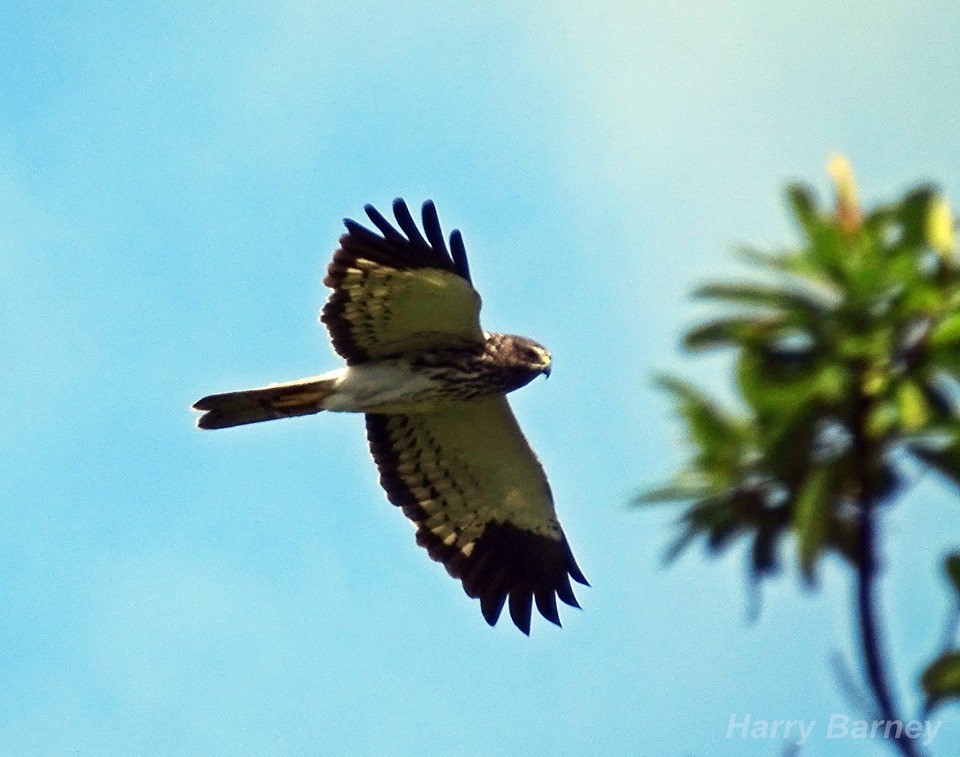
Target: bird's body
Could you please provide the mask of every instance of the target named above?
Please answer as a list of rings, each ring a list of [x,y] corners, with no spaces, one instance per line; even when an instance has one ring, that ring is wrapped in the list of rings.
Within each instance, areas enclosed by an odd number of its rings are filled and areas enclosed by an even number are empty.
[[[525,385],[541,374],[549,373],[550,355],[543,347],[523,337],[486,333],[483,346],[455,347],[413,351],[404,355],[350,365],[317,376],[254,389],[204,397],[193,406],[197,409],[209,411],[197,423],[202,429],[214,429],[316,413],[321,411],[388,414],[429,412],[449,404],[510,392]]]
[[[424,204],[423,221],[429,242],[421,236],[404,203],[399,200],[393,206],[404,237],[371,206],[366,209],[382,237],[349,220],[324,282],[334,290],[321,315],[337,351],[347,360],[347,366],[307,379],[205,397],[197,402],[199,428],[216,429],[325,411],[366,413],[368,439],[389,499],[417,524],[417,542],[462,582],[468,595],[479,598],[486,621],[495,623],[508,597],[513,621],[528,634],[533,599],[544,616],[559,625],[556,598],[577,606],[568,578],[585,583],[553,511],[552,497],[543,470],[523,436],[504,396],[550,370],[550,352],[525,337],[485,332],[479,326],[480,297],[472,287],[460,232],[451,235],[452,254],[447,251],[432,202]]]

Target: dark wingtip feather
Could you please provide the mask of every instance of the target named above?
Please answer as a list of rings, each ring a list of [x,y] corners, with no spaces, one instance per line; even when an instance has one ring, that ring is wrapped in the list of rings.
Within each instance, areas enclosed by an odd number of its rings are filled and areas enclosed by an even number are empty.
[[[536,606],[542,616],[559,627],[562,627],[556,602],[556,594],[551,590],[546,591],[538,591],[535,595]]]
[[[196,427],[203,430],[212,430],[219,427],[214,412],[207,412],[196,420]]]
[[[571,548],[564,538],[564,549],[566,553],[567,561],[567,570],[572,578],[579,583],[586,586],[591,586],[583,574],[574,557]]]
[[[216,395],[208,395],[196,401],[191,407],[192,410],[200,411],[209,410],[214,407],[213,401],[216,397]]]
[[[345,218],[343,222],[345,227],[348,229],[350,235],[366,240],[367,242],[378,243],[382,242],[381,238],[372,231],[350,218]],[[341,237],[341,247],[344,241]]]
[[[454,249],[452,254],[446,244],[435,205],[430,199],[423,204],[423,223],[426,239],[414,219],[405,201],[401,198],[396,198],[392,205],[396,221],[396,227],[371,204],[364,205],[364,211],[378,231],[374,231],[351,218],[343,218],[348,233],[340,237],[340,249],[352,249],[354,254],[367,257],[378,263],[402,267],[432,267],[455,273],[471,283],[464,245],[458,231],[451,235],[450,242]],[[324,282],[335,287],[336,279],[329,276]]]
[[[481,603],[481,612],[486,622],[491,626],[495,626],[500,616],[507,597],[507,593],[505,590],[501,592],[494,592],[485,594],[480,597]]]
[[[592,585],[589,582],[584,576],[577,565],[575,563],[571,565],[570,572],[571,577],[576,581],[582,585],[589,587]]]
[[[580,608],[580,606],[574,594],[568,578],[565,575],[562,580],[557,583],[556,590],[557,596],[566,604],[573,607]]]
[[[530,632],[531,617],[533,596],[531,592],[524,587],[520,587],[510,592],[509,603],[509,612],[514,623],[524,634],[529,636]]]
[[[402,198],[396,198],[393,203],[393,211],[401,230],[406,234],[409,241],[416,246],[427,250],[429,246],[419,230],[405,202]]]
[[[456,228],[451,234],[450,240],[451,254],[456,268],[459,275],[469,282],[472,283],[465,246],[460,231]]]
[[[367,433],[370,447],[381,473],[381,483],[390,501],[403,509],[404,514],[417,524],[416,543],[427,550],[431,558],[442,563],[450,575],[461,580],[464,592],[471,598],[479,599],[482,616],[489,626],[497,625],[509,600],[509,612],[514,624],[525,636],[531,632],[534,599],[538,613],[551,623],[561,627],[558,599],[573,607],[580,608],[571,587],[571,576],[585,583],[563,534],[545,535],[514,525],[508,521],[488,521],[468,551],[449,545],[423,525],[431,513],[417,498],[414,488],[420,486],[418,477],[412,481],[399,472],[400,459],[398,450],[408,443],[408,432],[413,420],[404,417],[367,414]]]
[[[401,242],[406,241],[403,237],[383,215],[371,204],[364,205],[364,211],[377,228],[381,231],[385,239]]]
[[[436,251],[440,252],[445,256],[449,254],[447,250],[446,243],[441,228],[436,208],[432,200],[427,200],[422,207],[422,216],[424,229],[430,244]]]
[[[191,410],[200,411],[204,414],[196,419],[196,427],[203,430],[210,430],[223,428],[233,424],[224,424],[224,414],[220,406],[222,399],[222,395],[209,395],[198,400],[191,406]]]

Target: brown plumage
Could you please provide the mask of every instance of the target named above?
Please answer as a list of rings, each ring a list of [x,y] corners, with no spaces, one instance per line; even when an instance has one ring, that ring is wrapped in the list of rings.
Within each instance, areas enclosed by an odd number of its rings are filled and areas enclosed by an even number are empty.
[[[321,313],[335,349],[346,361],[347,367],[300,381],[205,397],[193,406],[204,412],[197,425],[211,429],[327,411],[365,412],[369,443],[386,495],[416,526],[416,542],[463,584],[466,594],[480,600],[483,617],[493,626],[506,604],[516,627],[529,634],[532,606],[553,623],[560,624],[556,600],[578,607],[569,579],[586,584],[554,512],[552,493],[540,464],[521,431],[504,395],[550,371],[550,353],[541,345],[524,337],[484,332],[479,323],[480,297],[473,287],[461,235],[454,230],[448,249],[432,202],[423,204],[423,235],[401,199],[393,203],[399,231],[370,205],[365,209],[380,235],[350,220],[323,282],[333,290]]]

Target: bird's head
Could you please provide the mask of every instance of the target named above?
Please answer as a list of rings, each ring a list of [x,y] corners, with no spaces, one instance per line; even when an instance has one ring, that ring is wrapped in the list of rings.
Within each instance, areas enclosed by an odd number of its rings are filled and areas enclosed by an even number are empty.
[[[550,351],[535,341],[520,337],[515,337],[514,348],[517,361],[527,370],[542,374],[547,378],[550,374],[552,357]]]
[[[542,345],[528,338],[512,335],[488,334],[487,350],[492,352],[495,360],[505,371],[513,375],[512,388],[518,388],[528,383],[539,375],[549,376],[551,369],[551,353]]]

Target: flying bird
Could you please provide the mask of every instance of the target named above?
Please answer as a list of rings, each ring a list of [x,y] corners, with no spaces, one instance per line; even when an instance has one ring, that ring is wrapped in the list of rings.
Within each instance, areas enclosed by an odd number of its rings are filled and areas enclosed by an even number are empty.
[[[560,626],[556,599],[579,608],[569,579],[588,585],[575,560],[555,512],[553,498],[543,468],[522,433],[505,395],[550,372],[551,353],[528,338],[484,331],[478,318],[482,300],[472,284],[462,235],[455,229],[446,245],[434,204],[428,200],[422,207],[424,237],[402,199],[392,204],[399,230],[369,204],[364,210],[380,234],[348,219],[323,283],[333,290],[319,315],[346,366],[311,378],[204,397],[192,406],[203,413],[196,422],[200,429],[217,429],[326,411],[365,413],[367,438],[387,497],[416,525],[416,542],[460,581],[467,595],[480,601],[482,615],[492,627],[507,603],[514,625],[529,635],[533,602],[546,619]]]

